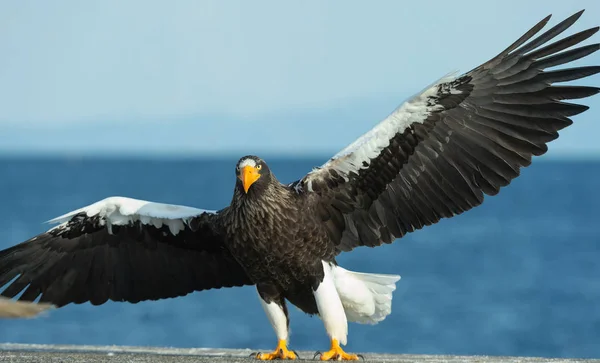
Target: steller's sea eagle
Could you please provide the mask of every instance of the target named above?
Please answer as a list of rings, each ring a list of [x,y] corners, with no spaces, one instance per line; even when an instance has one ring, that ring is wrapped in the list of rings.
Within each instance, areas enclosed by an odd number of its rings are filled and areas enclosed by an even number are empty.
[[[264,160],[255,156],[243,156],[236,165],[237,180],[230,205],[216,212],[118,197],[108,198],[51,220],[59,225],[25,242],[0,252],[0,287],[8,285],[1,295],[12,298],[21,293],[20,300],[47,302],[60,307],[70,303],[104,304],[107,300],[135,302],[183,296],[194,291],[255,284],[261,302],[279,341],[273,353],[256,353],[257,360],[298,358],[287,346],[289,322],[286,299],[306,313],[320,316],[331,341],[330,350],[319,355],[321,360],[356,360],[359,356],[342,351],[347,339],[347,322],[377,323],[391,313],[392,293],[400,276],[351,272],[336,264],[336,256],[360,246],[377,247],[444,218],[452,217],[481,204],[485,195],[494,195],[519,175],[520,168],[531,164],[532,156],[545,154],[548,142],[558,138],[558,131],[572,124],[570,117],[585,111],[588,107],[563,100],[585,98],[598,93],[600,88],[554,83],[577,80],[600,72],[600,65],[546,70],[584,57],[598,50],[600,44],[578,45],[598,31],[598,26],[552,42],[581,16],[582,10],[533,39],[551,18],[546,17],[500,54],[461,76],[443,78],[400,106],[378,125],[321,166],[288,186],[279,182]]]

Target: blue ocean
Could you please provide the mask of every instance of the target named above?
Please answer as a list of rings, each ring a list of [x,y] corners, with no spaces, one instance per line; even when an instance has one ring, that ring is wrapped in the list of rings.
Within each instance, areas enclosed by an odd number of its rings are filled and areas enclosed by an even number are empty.
[[[402,278],[394,295],[392,315],[376,326],[351,324],[347,351],[434,354],[468,354],[561,357],[600,357],[600,161],[558,161],[536,160],[512,184],[474,210],[411,234],[393,244],[373,249],[360,248],[340,256],[338,262],[346,268],[357,271],[400,274]],[[218,210],[229,203],[234,183],[234,166],[237,159],[182,159],[4,158],[0,162],[0,248],[4,249],[46,230],[44,221],[109,196],[122,196]],[[29,343],[122,345],[272,349],[277,341],[252,287],[196,292],[181,298],[135,304],[110,302],[98,307],[89,304],[69,305],[39,319],[0,321],[0,342]],[[321,321],[315,317],[309,317],[291,307],[291,348],[299,350],[323,350],[329,343]],[[282,182],[292,182],[325,160],[326,156],[312,159],[265,158]]]

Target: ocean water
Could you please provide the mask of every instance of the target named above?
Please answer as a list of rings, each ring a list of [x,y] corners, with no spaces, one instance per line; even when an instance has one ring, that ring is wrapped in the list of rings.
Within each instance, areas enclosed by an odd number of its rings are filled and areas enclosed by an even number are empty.
[[[339,257],[339,264],[351,270],[403,275],[394,296],[392,315],[377,325],[350,324],[348,350],[364,352],[512,355],[558,357],[600,357],[600,162],[585,161],[575,162],[536,160],[533,166],[522,171],[522,175],[496,197],[488,197],[483,205],[462,215],[409,235],[393,244],[372,249],[360,248]],[[6,248],[46,230],[43,221],[111,195],[118,195],[216,210],[228,204],[234,183],[234,159],[211,160],[23,159],[0,159],[0,248]],[[134,304],[112,302],[96,307],[89,304],[69,305],[40,319],[0,321],[0,342],[70,344],[99,344],[270,349],[274,347],[275,337],[252,287],[199,292],[180,298]],[[291,347],[298,350],[322,350],[329,345],[321,320],[308,316],[291,307]],[[266,160],[281,181],[288,182],[295,180],[325,159],[270,159]]]

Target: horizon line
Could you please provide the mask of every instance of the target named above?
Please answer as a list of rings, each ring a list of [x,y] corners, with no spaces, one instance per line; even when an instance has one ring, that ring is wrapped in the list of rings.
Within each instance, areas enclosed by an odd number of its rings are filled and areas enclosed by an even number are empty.
[[[68,159],[72,160],[81,159],[114,160],[118,159],[129,160],[187,160],[202,159],[223,160],[236,159],[250,154],[259,155],[264,159],[321,159],[325,162],[334,156],[336,152],[323,151],[298,153],[287,150],[278,151],[270,150],[256,151],[252,153],[232,151],[225,152],[221,151],[154,151],[132,150],[80,151],[58,150],[34,150],[30,151],[20,150],[0,150],[0,160],[17,159],[36,159],[40,160],[47,159],[55,160],[60,159]],[[550,153],[539,156],[534,156],[532,160],[547,161],[600,161],[600,152],[588,153],[578,151],[564,152],[557,153]]]

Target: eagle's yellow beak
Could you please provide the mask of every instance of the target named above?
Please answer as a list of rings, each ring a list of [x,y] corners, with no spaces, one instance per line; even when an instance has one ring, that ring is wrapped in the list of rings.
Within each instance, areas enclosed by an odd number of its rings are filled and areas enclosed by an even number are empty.
[[[256,167],[248,166],[244,166],[246,167],[243,167],[239,174],[238,178],[241,180],[245,193],[247,193],[251,185],[255,182],[260,178],[260,175]]]

